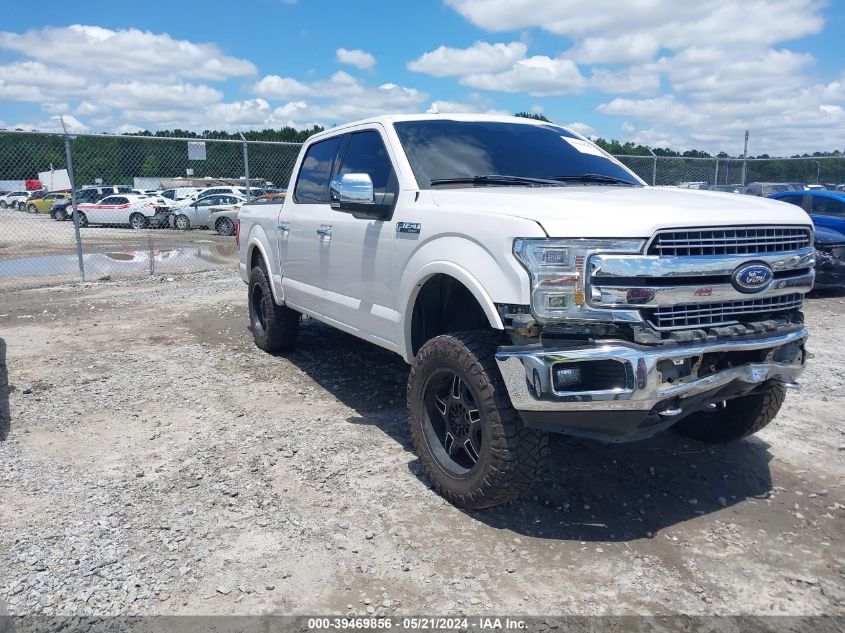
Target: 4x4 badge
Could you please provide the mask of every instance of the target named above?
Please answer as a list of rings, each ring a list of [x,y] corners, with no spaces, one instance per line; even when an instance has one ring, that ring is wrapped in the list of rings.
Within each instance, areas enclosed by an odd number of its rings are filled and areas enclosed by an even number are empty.
[[[419,234],[421,230],[421,223],[403,222],[397,222],[396,227],[397,233]]]

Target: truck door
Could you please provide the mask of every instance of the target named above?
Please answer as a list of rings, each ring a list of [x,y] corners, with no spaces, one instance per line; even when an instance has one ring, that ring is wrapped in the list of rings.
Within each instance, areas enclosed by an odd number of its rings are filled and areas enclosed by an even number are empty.
[[[395,297],[388,283],[393,242],[393,235],[390,221],[363,218],[331,208],[329,198],[329,182],[338,173],[366,173],[371,179],[376,199],[381,201],[387,193],[390,200],[395,201],[399,183],[379,130],[370,129],[358,131],[316,143],[307,150],[292,197],[282,210],[289,213],[289,234],[283,269],[283,286],[287,301],[374,342],[390,347],[395,345],[396,320]]]
[[[392,255],[395,235],[391,216],[399,193],[398,181],[392,161],[379,130],[366,129],[351,133],[342,150],[337,175],[352,174],[367,174],[372,182],[374,198],[384,219],[358,217],[346,211],[333,210],[330,218],[331,238],[327,248],[329,276],[325,283],[330,295],[332,313],[340,320],[373,341],[390,347],[395,343],[397,315],[395,289],[390,284]]]
[[[313,143],[308,147],[292,188],[293,193],[283,206],[277,226],[280,240],[286,240],[287,247],[280,252],[282,283],[286,303],[320,315],[326,315],[329,311],[329,304],[322,280],[328,277],[328,247],[330,243],[321,227],[329,225],[334,212],[331,208],[329,198],[329,182],[335,170],[342,139],[341,135]]]

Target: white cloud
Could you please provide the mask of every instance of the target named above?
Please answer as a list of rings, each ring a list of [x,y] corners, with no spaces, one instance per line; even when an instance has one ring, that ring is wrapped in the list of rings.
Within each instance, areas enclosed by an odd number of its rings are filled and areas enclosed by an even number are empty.
[[[10,126],[13,129],[31,130],[53,132],[63,132],[62,121],[60,115],[54,115],[47,120],[35,122],[36,123],[26,122],[17,123]],[[63,119],[68,132],[82,133],[90,130],[88,126],[72,115],[65,115]]]
[[[660,43],[654,35],[649,33],[635,33],[621,36],[617,38],[595,37],[587,37],[568,53],[569,57],[580,63],[593,63],[640,62],[652,60],[660,47]]]
[[[268,98],[281,99],[300,96],[305,96],[311,94],[311,88],[295,79],[276,75],[267,75],[257,82],[253,87],[253,91],[259,95]]]
[[[409,70],[439,77],[468,75],[483,73],[492,73],[505,70],[512,67],[516,62],[525,58],[527,47],[523,42],[500,43],[492,44],[478,40],[469,48],[463,49],[451,48],[442,46],[421,56],[406,65]]]
[[[585,123],[577,122],[573,122],[566,124],[563,126],[578,133],[586,137],[593,138],[596,136],[596,130],[591,126]]]
[[[590,85],[601,92],[610,93],[632,93],[647,94],[656,92],[660,86],[660,75],[656,72],[637,66],[632,66],[618,70],[610,70],[603,68],[596,68],[591,72]]]
[[[536,67],[524,68],[519,63],[496,73],[453,72],[463,84],[490,90],[548,95],[597,91],[613,95],[596,108],[602,114],[624,118],[623,133],[631,140],[719,151],[734,151],[746,128],[750,130],[760,152],[791,153],[831,148],[845,137],[843,79],[819,81],[814,56],[783,47],[786,43],[819,33],[824,28],[826,0],[699,0],[690,3],[673,0],[592,0],[588,11],[576,0],[444,0],[450,6],[476,26],[493,33],[536,28],[561,37],[558,58],[529,57],[522,62],[537,61]],[[567,68],[559,65],[564,59],[573,65]]]
[[[55,114],[63,114],[69,111],[70,107],[67,102],[46,102],[41,105],[41,109],[48,113]]]
[[[351,65],[363,70],[368,70],[373,68],[376,62],[375,58],[371,53],[358,49],[351,50],[339,47],[336,51],[336,57],[337,61],[344,64]]]
[[[87,74],[101,79],[154,78],[159,81],[171,81],[178,78],[216,81],[256,74],[256,69],[252,62],[225,55],[215,44],[205,44],[175,39],[167,34],[157,34],[136,29],[123,29],[113,30],[95,26],[74,25],[67,27],[47,27],[22,33],[0,32],[0,48],[25,55],[31,59],[57,68],[72,69],[87,69]]]
[[[510,92],[523,92],[533,96],[545,96],[583,93],[588,83],[573,61],[565,59],[553,59],[546,56],[534,56],[515,63],[511,69],[498,73],[473,74],[461,78],[460,83],[474,88]]]
[[[816,0],[699,0],[695,2],[679,2],[675,0],[641,0],[629,2],[614,0],[592,0],[587,11],[580,0],[446,0],[449,5],[478,27],[492,32],[525,29],[534,27],[578,41],[585,41],[590,38],[634,38],[647,33],[659,46],[672,49],[698,45],[741,44],[768,45],[817,33],[824,26],[820,11],[822,3]],[[608,48],[596,42],[586,47],[573,49],[584,54],[606,52]],[[600,58],[590,61],[608,61]]]

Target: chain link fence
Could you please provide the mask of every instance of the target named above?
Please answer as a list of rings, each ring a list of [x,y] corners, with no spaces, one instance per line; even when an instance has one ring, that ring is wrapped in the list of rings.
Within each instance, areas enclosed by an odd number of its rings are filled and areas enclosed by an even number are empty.
[[[287,187],[300,143],[169,138],[146,136],[48,134],[44,133],[0,132],[0,247],[0,290],[84,280],[93,281],[206,270],[237,265],[237,249],[233,232],[236,209],[250,196],[279,194]],[[76,195],[76,215],[70,198]]]
[[[841,186],[845,187],[845,156],[828,156],[797,158],[711,158],[621,155],[616,157],[646,182],[658,186],[673,186],[715,190],[760,195],[758,184],[766,184],[765,196],[785,187],[796,188],[806,188],[812,185],[821,185],[828,189],[835,189]]]
[[[82,280],[95,281],[204,270],[237,265],[237,250],[232,231],[236,209],[249,196],[287,189],[300,143],[160,137],[136,135],[71,135],[0,131],[0,251],[0,290]],[[617,156],[648,184],[764,195],[786,188],[796,189],[819,183],[829,189],[845,184],[845,156],[801,158],[752,159],[645,156]],[[76,218],[69,199],[76,194]]]

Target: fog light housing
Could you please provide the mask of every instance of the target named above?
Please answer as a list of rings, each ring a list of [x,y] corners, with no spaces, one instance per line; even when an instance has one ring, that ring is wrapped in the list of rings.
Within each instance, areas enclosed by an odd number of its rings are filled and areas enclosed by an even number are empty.
[[[553,372],[554,380],[554,389],[560,391],[569,387],[577,385],[582,382],[582,375],[581,368],[576,365],[556,365]]]

